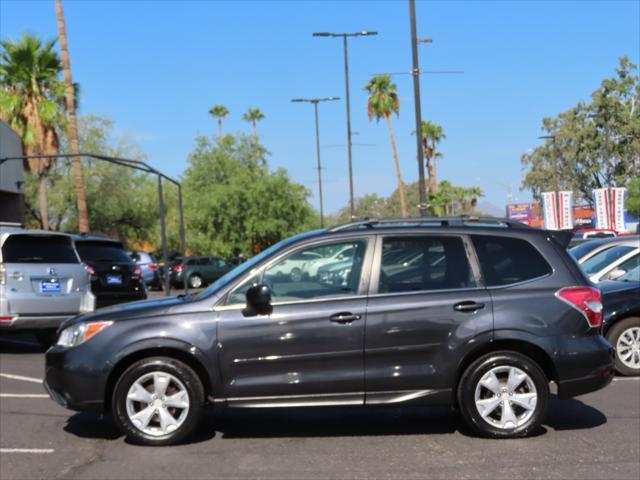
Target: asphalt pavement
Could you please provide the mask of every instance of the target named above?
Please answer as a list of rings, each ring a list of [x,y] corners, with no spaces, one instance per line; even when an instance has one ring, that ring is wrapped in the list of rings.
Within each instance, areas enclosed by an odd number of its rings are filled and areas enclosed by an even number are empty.
[[[265,479],[384,478],[418,479],[431,478],[483,478],[640,479],[640,379],[617,378],[606,389],[575,399],[559,401],[553,396],[545,426],[534,437],[515,440],[490,440],[474,437],[462,426],[457,416],[445,408],[336,408],[209,412],[198,435],[190,444],[171,447],[141,447],[130,444],[120,435],[110,417],[67,411],[50,400],[41,385],[44,367],[43,351],[30,336],[0,337],[0,479],[180,479],[203,478]]]

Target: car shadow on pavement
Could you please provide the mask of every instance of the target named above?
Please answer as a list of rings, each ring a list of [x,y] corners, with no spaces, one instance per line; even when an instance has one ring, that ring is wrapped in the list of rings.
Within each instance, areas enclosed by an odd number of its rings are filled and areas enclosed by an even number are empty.
[[[0,338],[0,354],[43,354],[47,349],[39,344],[34,336],[25,334],[6,334],[8,335],[3,334]]]
[[[577,430],[594,428],[607,423],[607,417],[599,410],[575,398],[561,400],[553,393],[550,399],[548,415],[544,424],[556,430]]]

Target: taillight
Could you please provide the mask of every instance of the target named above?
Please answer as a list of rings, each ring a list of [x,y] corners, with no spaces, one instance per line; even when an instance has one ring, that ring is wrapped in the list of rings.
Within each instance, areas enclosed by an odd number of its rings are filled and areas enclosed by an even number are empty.
[[[178,265],[174,267],[174,271],[179,272],[185,271],[184,270],[184,266],[182,265]]]
[[[91,276],[95,276],[96,274],[94,267],[90,265],[85,265],[85,268],[87,271]]]
[[[0,317],[0,322],[9,322],[13,320],[13,317]]]
[[[2,264],[0,264],[0,285],[6,285],[7,281],[6,272],[6,267]]]
[[[133,276],[137,278],[140,278],[142,274],[142,271],[140,266],[136,265],[134,268]]]
[[[574,308],[580,311],[587,321],[590,327],[600,327],[602,324],[602,304],[600,291],[591,287],[567,287],[556,292],[556,296]]]
[[[153,263],[147,265],[150,270],[157,270],[158,266],[157,264]]]

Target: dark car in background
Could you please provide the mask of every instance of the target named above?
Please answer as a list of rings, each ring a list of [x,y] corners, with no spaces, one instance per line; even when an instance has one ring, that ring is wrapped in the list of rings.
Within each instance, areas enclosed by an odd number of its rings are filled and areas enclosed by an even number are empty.
[[[75,245],[81,259],[88,267],[91,274],[91,289],[96,298],[96,307],[98,308],[116,304],[146,299],[147,295],[140,266],[136,265],[124,249],[122,242],[99,236],[79,235],[75,237]]]
[[[497,438],[523,437],[538,432],[549,407],[550,382],[556,383],[558,398],[575,397],[607,386],[614,374],[612,347],[602,335],[601,294],[568,255],[562,234],[530,228],[507,219],[443,218],[367,220],[301,234],[274,245],[233,270],[201,293],[121,306],[74,318],[62,326],[57,344],[47,352],[45,387],[56,402],[70,409],[112,413],[117,426],[133,441],[151,446],[181,442],[202,425],[203,408],[207,403],[242,408],[258,408],[406,404],[455,406],[469,427],[482,436]],[[350,265],[337,266],[342,275],[334,281],[283,273],[282,264],[307,253],[327,258],[348,248]]]
[[[209,284],[215,281],[235,267],[232,264],[221,258],[213,256],[195,256],[191,257],[179,258],[173,261],[169,267],[170,282],[173,287],[180,288],[184,285],[184,281],[186,278],[188,287],[193,288],[200,288]]]
[[[141,269],[142,277],[146,286],[150,289],[157,289],[161,290],[163,288],[161,275],[158,263],[153,255],[147,252],[141,251],[129,251],[128,254],[131,258]]]

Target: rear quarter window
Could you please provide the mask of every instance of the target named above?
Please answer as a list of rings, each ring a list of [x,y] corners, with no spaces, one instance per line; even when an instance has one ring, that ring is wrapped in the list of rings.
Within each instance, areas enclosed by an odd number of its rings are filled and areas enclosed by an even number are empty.
[[[71,239],[63,236],[30,235],[16,234],[8,237],[2,247],[2,261],[6,263],[42,263],[51,264],[55,263],[64,264],[75,264],[79,263],[78,257],[72,245]]]
[[[487,286],[499,286],[517,283],[545,276],[552,273],[552,268],[539,251],[526,240],[508,237],[478,236],[471,236],[477,254],[485,282]]]

